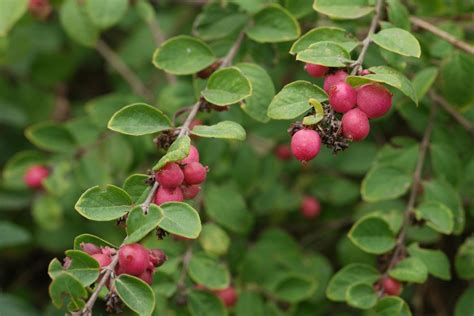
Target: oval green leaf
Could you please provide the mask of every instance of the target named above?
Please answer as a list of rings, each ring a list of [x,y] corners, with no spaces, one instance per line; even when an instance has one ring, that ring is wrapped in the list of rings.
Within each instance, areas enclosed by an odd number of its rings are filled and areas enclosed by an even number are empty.
[[[191,142],[189,136],[182,136],[175,140],[169,148],[167,153],[163,156],[153,168],[154,172],[160,169],[170,162],[174,162],[179,161],[187,157],[189,153],[190,147]]]
[[[297,60],[307,63],[323,65],[329,67],[344,67],[351,62],[350,55],[343,47],[336,43],[326,41],[324,42],[319,42],[312,44],[306,49],[299,52],[296,57]]]
[[[199,237],[199,242],[202,248],[208,253],[212,255],[224,255],[227,251],[230,244],[230,239],[226,231],[216,224],[212,223],[208,223],[203,225],[201,233]]]
[[[159,223],[159,227],[170,233],[184,237],[194,239],[198,237],[201,231],[201,221],[198,212],[188,204],[180,202],[168,202],[160,205],[163,217]]]
[[[314,0],[313,6],[314,10],[322,14],[328,15],[330,17],[336,19],[356,19],[364,16],[368,14],[373,11],[373,7],[369,5],[369,0]]]
[[[121,274],[115,281],[115,286],[117,294],[125,305],[138,314],[146,316],[152,314],[155,307],[155,298],[154,293],[150,286],[140,279],[136,277],[125,274]]]
[[[31,143],[42,149],[49,151],[62,153],[67,152],[73,151],[77,146],[77,145],[72,135],[66,127],[60,124],[51,122],[42,122],[29,127],[25,131],[25,135]]]
[[[213,294],[203,291],[197,290],[193,290],[189,293],[188,300],[188,310],[192,316],[200,316],[204,315],[209,316],[227,316],[228,314],[226,309],[221,300],[220,300]]]
[[[395,236],[387,222],[380,217],[369,215],[358,220],[351,229],[348,234],[349,239],[357,246],[364,251],[373,254],[382,254],[391,250],[396,244]]]
[[[223,289],[229,286],[230,280],[230,274],[225,264],[221,263],[216,259],[201,252],[198,253],[194,253],[189,263],[188,270],[189,276],[198,284],[200,284],[212,290]]]
[[[212,138],[216,138],[238,140],[245,140],[246,136],[246,133],[243,127],[239,124],[235,122],[231,121],[224,121],[217,124],[211,126],[201,125],[196,126],[192,129],[191,134],[201,137]]]
[[[206,89],[201,92],[202,96],[209,102],[213,104],[222,106],[232,104],[241,101],[252,94],[252,87],[250,82],[238,68],[234,67],[230,67],[228,68],[220,69],[212,74],[207,83]]]
[[[412,182],[412,177],[408,174],[396,168],[388,166],[376,166],[370,170],[362,181],[361,192],[363,199],[368,202],[373,202],[394,199],[404,195],[408,190]]]
[[[356,308],[365,310],[373,307],[376,305],[378,297],[376,292],[374,290],[373,285],[365,284],[354,284],[347,289],[346,294],[346,300],[349,305]]]
[[[302,36],[296,41],[295,41],[290,50],[290,54],[294,55],[309,48],[313,44],[320,42],[333,42],[344,48],[348,53],[358,46],[359,42],[357,39],[345,30],[341,28],[335,27],[319,27],[311,30],[306,33]]]
[[[381,299],[377,304],[375,308],[375,312],[377,316],[410,316],[412,315],[409,307],[405,301],[399,297],[393,296],[388,296]]]
[[[158,226],[163,217],[161,209],[155,204],[151,204],[148,209],[148,211],[145,215],[141,206],[137,206],[129,212],[127,219],[127,227],[126,225],[127,236],[124,241],[124,243],[136,243],[142,239]]]
[[[370,35],[371,40],[379,46],[389,51],[405,56],[410,56],[419,58],[421,55],[421,48],[419,43],[417,39],[409,32],[403,29],[399,28],[390,28],[379,31],[378,33]]]
[[[417,283],[421,284],[425,282],[428,276],[428,270],[423,261],[415,257],[410,257],[403,260],[398,263],[389,271],[389,275],[394,278],[400,281]]]
[[[78,310],[84,305],[84,301],[87,297],[87,292],[79,280],[71,274],[67,272],[63,271],[55,277],[49,287],[49,294],[51,298],[53,303],[57,308],[61,308],[64,303],[66,297],[69,302],[69,306],[73,307],[74,310]]]
[[[68,250],[64,253],[72,260],[67,270],[70,273],[80,281],[85,287],[90,285],[96,281],[99,275],[99,263],[93,258],[86,253],[82,251],[76,250]]]
[[[87,11],[87,13],[94,24],[101,29],[106,29],[116,24],[123,18],[127,11],[128,5],[128,0],[87,0],[85,4]]]
[[[86,6],[81,4],[75,0],[66,0],[62,5],[59,13],[60,21],[66,32],[71,38],[80,44],[86,46],[91,47],[95,45],[99,36],[99,30],[93,23],[86,11]]]
[[[443,204],[439,202],[435,201],[425,201],[418,206],[415,211],[418,219],[423,219],[426,221],[426,225],[439,232],[445,234],[449,235],[453,232],[454,224],[453,214],[450,209]]]
[[[430,274],[443,280],[451,280],[450,264],[449,260],[446,255],[440,250],[436,250],[420,248],[418,244],[415,243],[410,245],[407,249],[410,256],[420,259],[424,263],[428,270]]]

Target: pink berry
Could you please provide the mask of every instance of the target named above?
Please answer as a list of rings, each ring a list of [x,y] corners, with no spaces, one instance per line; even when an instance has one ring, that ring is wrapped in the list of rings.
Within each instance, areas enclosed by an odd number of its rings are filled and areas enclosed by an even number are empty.
[[[348,75],[344,70],[340,70],[335,73],[327,76],[326,77],[324,81],[324,85],[323,87],[326,92],[329,93],[330,88],[334,85],[340,82],[345,82],[345,80]]]
[[[35,188],[37,189],[42,188],[42,182],[48,177],[49,173],[48,169],[45,167],[41,165],[36,165],[29,168],[28,168],[25,174],[23,179],[26,185],[31,188]]]
[[[183,172],[178,164],[174,163],[169,163],[156,173],[156,179],[159,183],[161,187],[162,186],[169,189],[173,189],[179,186],[183,182],[184,178]]]
[[[319,134],[313,130],[307,129],[302,129],[294,134],[291,140],[291,149],[294,156],[300,161],[305,162],[310,160],[317,156],[320,150],[321,144],[321,140]]]
[[[319,214],[321,210],[321,206],[318,200],[315,198],[311,196],[307,196],[303,198],[300,208],[300,211],[303,216],[308,219],[310,219],[314,218],[319,215]]]
[[[99,247],[94,244],[90,243],[86,243],[82,242],[80,245],[81,250],[85,252],[90,255],[97,254],[97,253],[101,253],[101,251],[100,247]]]
[[[364,76],[372,73],[367,69],[361,69],[363,70],[359,70],[358,75],[360,76]]]
[[[390,110],[392,103],[392,94],[383,86],[379,84],[366,84],[358,89],[357,94],[357,105],[363,112],[367,114],[368,118],[377,118],[382,116]]]
[[[292,156],[290,146],[289,146],[285,144],[281,144],[276,147],[275,152],[276,157],[281,160],[284,161],[290,160]]]
[[[155,204],[160,205],[167,202],[179,202],[184,200],[182,189],[179,187],[172,189],[168,189],[160,186],[156,194],[155,199]]]
[[[356,108],[349,111],[343,115],[342,120],[342,131],[344,136],[355,141],[359,141],[365,139],[369,133],[370,129],[369,119],[368,121],[367,115],[358,108]]]
[[[180,161],[180,164],[184,164],[184,165],[188,164],[192,162],[199,162],[199,153],[196,147],[192,145],[191,144],[190,149],[188,156],[184,159]]]
[[[193,162],[186,165],[183,170],[184,176],[184,180],[188,185],[199,184],[200,184],[205,181],[207,172],[207,170],[203,165],[198,162]]]
[[[331,87],[329,90],[329,102],[335,111],[340,113],[344,113],[348,111],[353,108],[356,104],[357,98],[357,93],[355,89],[347,83],[343,82],[339,82]]]
[[[153,283],[153,278],[154,268],[149,268],[147,269],[139,275],[137,277],[141,279],[145,282],[150,285]]]
[[[101,253],[96,253],[91,256],[99,263],[100,268],[103,268],[107,266],[111,263],[111,257]]]
[[[401,294],[401,290],[402,290],[400,282],[392,278],[388,277],[384,279],[382,285],[385,293],[389,295],[393,295],[397,296]]]
[[[150,257],[150,261],[152,265],[152,266],[157,267],[161,266],[167,260],[167,256],[166,255],[162,250],[158,249],[153,249],[152,251],[151,249],[149,253]]]
[[[230,307],[234,306],[237,301],[237,294],[236,290],[232,287],[228,287],[228,288],[221,290],[216,291],[215,293],[218,298],[223,302],[225,306]]]
[[[323,77],[329,69],[328,67],[322,65],[314,64],[307,63],[305,66],[305,69],[308,74],[313,77],[318,78]]]
[[[148,266],[150,261],[149,251],[140,244],[134,243],[136,244],[129,244],[122,246],[119,250],[119,261],[121,272],[132,275],[137,276],[144,272]]]
[[[101,253],[109,256],[112,256],[116,254],[116,249],[106,246],[105,247],[101,247]]]
[[[183,186],[182,188],[184,199],[188,200],[191,199],[192,199],[200,192],[201,188],[199,185],[191,185],[187,186]]]

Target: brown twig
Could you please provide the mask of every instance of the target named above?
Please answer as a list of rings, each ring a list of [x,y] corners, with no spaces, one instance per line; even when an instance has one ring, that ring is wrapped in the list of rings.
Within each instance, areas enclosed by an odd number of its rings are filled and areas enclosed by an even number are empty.
[[[413,25],[428,31],[439,37],[444,40],[456,47],[474,56],[474,46],[471,45],[461,40],[442,30],[430,23],[417,17],[411,16],[410,19]]]
[[[472,123],[463,116],[450,104],[443,98],[442,97],[431,90],[429,93],[430,98],[435,102],[437,103],[448,113],[464,128],[474,137],[474,124]]]
[[[177,287],[181,293],[183,295],[186,290],[185,282],[186,278],[186,274],[188,269],[189,263],[192,257],[192,248],[189,244],[183,256],[182,263],[182,269],[177,283]]]
[[[153,102],[154,98],[153,94],[152,94],[141,80],[128,66],[104,41],[99,39],[97,42],[96,47],[97,50],[112,68],[119,73],[124,80],[129,84],[132,89],[134,93],[142,97],[149,102]]]

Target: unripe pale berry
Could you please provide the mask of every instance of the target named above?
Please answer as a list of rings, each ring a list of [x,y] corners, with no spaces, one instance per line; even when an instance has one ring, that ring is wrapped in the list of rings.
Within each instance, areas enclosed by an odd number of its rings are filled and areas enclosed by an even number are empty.
[[[228,288],[221,290],[215,291],[216,296],[223,302],[225,306],[230,307],[234,306],[237,301],[237,294],[236,290],[232,287],[228,287]]]
[[[305,162],[310,160],[317,156],[320,150],[321,144],[321,140],[319,134],[313,130],[307,129],[302,129],[294,134],[291,141],[291,149],[294,156],[300,161]]]
[[[111,263],[111,259],[110,256],[101,253],[98,253],[91,255],[99,264],[100,268],[103,268],[107,266]]]
[[[201,184],[206,178],[207,171],[205,167],[201,164],[198,162],[194,162],[187,164],[183,169],[184,177],[184,181],[189,185]]]
[[[101,253],[101,251],[100,247],[99,247],[94,244],[90,243],[86,243],[82,242],[80,245],[81,250],[85,252],[90,255],[97,254],[97,253]]]
[[[343,70],[340,70],[335,73],[327,76],[326,76],[323,87],[326,92],[329,93],[330,88],[334,85],[340,82],[345,82],[346,77],[348,76],[347,72]]]
[[[201,188],[199,185],[189,185],[185,186],[182,186],[183,195],[186,200],[192,199],[200,192]]]
[[[390,110],[392,103],[392,96],[390,92],[383,86],[379,84],[366,84],[358,89],[357,94],[357,104],[360,109],[365,113],[366,113],[368,118],[377,118],[382,116]]]
[[[356,104],[357,98],[357,93],[355,89],[350,85],[344,82],[339,82],[331,87],[329,90],[329,102],[332,107],[335,111],[340,113],[344,113],[348,111],[353,108]]]
[[[23,179],[26,185],[31,188],[41,188],[43,180],[44,180],[48,177],[49,173],[48,169],[45,167],[41,165],[35,165],[27,169]]]
[[[192,162],[199,162],[199,153],[196,147],[192,145],[191,144],[190,149],[188,156],[184,159],[179,162],[182,164],[188,164]]]
[[[305,69],[308,74],[313,77],[318,78],[323,77],[329,69],[328,67],[316,64],[312,64],[308,63],[305,65]]]
[[[291,159],[292,155],[290,146],[289,146],[285,144],[281,144],[276,147],[275,152],[276,157],[283,161],[286,161]]]
[[[132,275],[137,276],[144,272],[147,268],[149,266],[150,258],[148,250],[141,245],[136,243],[132,244],[128,244],[123,246],[119,249],[119,263],[121,272]]]
[[[168,189],[160,186],[157,191],[155,198],[155,204],[159,205],[163,203],[177,201],[175,202],[180,202],[184,200],[183,192],[182,191],[180,187],[179,187],[172,189]]]
[[[315,198],[311,196],[307,196],[303,198],[300,208],[300,211],[303,216],[308,219],[310,219],[314,218],[319,215],[319,214],[321,210],[321,206],[318,200]]]
[[[150,261],[154,267],[158,267],[162,265],[167,260],[167,256],[166,255],[162,250],[158,249],[153,249],[152,251],[151,249],[149,253],[150,257]]]
[[[161,187],[162,186],[169,189],[173,189],[177,187],[183,183],[184,177],[183,173],[179,165],[175,163],[169,163],[166,165],[156,173],[156,179],[159,183]]]
[[[397,296],[400,295],[402,290],[401,283],[394,279],[389,277],[388,277],[383,280],[382,285],[385,293],[389,295],[393,295]]]
[[[139,275],[137,277],[141,279],[145,282],[150,285],[153,283],[153,276],[154,270],[153,268],[149,268],[147,269]]]
[[[344,136],[355,141],[359,141],[365,139],[369,133],[370,129],[369,119],[368,121],[367,115],[358,108],[356,108],[349,111],[343,115],[342,120],[342,131]]]

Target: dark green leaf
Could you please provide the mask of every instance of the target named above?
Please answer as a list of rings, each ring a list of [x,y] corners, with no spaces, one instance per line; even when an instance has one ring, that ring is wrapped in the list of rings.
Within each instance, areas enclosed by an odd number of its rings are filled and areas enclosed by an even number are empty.
[[[213,126],[199,125],[195,126],[191,132],[191,134],[201,137],[212,138],[216,138],[236,140],[245,140],[246,136],[246,132],[241,125],[235,122],[231,121],[223,121]]]
[[[296,59],[297,60],[307,63],[322,65],[329,67],[344,67],[351,62],[350,55],[342,46],[337,43],[332,42],[328,41],[321,41],[311,45],[307,48],[301,51],[297,54]]]
[[[108,185],[104,187],[96,186],[89,189],[81,195],[74,208],[83,216],[91,220],[100,221],[107,221],[116,219],[126,214],[131,208],[132,201],[129,195],[125,191],[118,187],[112,185]]]
[[[309,31],[302,36],[296,41],[295,41],[290,50],[290,54],[294,55],[303,51],[309,48],[313,44],[320,42],[333,42],[344,48],[348,53],[358,46],[358,40],[344,29],[336,27],[328,27],[324,26],[315,28]]]
[[[201,92],[202,96],[209,102],[213,104],[222,106],[225,105],[229,105],[241,101],[252,94],[252,87],[250,82],[238,68],[234,67],[229,67],[214,72],[208,80],[206,87],[206,89]]]
[[[365,284],[355,284],[349,287],[346,292],[346,300],[349,305],[353,307],[365,310],[371,308],[375,306],[377,302],[377,294],[374,290],[373,285]]]
[[[426,225],[439,232],[445,234],[452,234],[454,224],[453,215],[450,209],[443,204],[439,202],[435,201],[425,201],[419,205],[416,209],[416,215],[418,219],[423,219],[426,221]]]
[[[391,250],[396,244],[395,236],[387,222],[378,216],[369,215],[362,218],[355,223],[348,234],[349,239],[357,246],[364,251],[373,254],[382,254]]]
[[[408,248],[408,252],[412,258],[413,257],[420,259],[424,263],[428,270],[430,274],[443,280],[451,280],[450,264],[449,260],[446,255],[440,250],[435,250],[420,248],[417,243],[412,243]]]
[[[140,279],[136,277],[125,274],[121,274],[115,281],[115,286],[117,294],[125,305],[138,314],[147,316],[152,314],[155,307],[155,298],[154,293],[150,286]]]
[[[395,53],[405,56],[410,56],[419,58],[421,54],[421,48],[419,43],[417,39],[409,32],[405,30],[398,28],[390,28],[381,30],[377,33],[371,35],[370,38],[378,45],[384,49],[388,50]]]
[[[230,282],[230,275],[228,270],[226,266],[218,261],[214,257],[209,256],[202,252],[197,252],[199,253],[194,253],[189,263],[188,270],[189,275],[196,283],[204,286],[210,289],[223,289],[228,287]]]
[[[188,300],[188,310],[192,316],[200,316],[204,315],[209,316],[227,316],[228,313],[222,302],[214,295],[210,293],[202,291],[197,290],[193,290],[189,293]]]
[[[404,195],[408,190],[412,182],[412,176],[395,168],[387,166],[376,166],[370,170],[363,180],[361,187],[361,193],[364,200],[370,202],[374,202],[384,200],[394,199]]]
[[[60,9],[59,15],[61,23],[68,35],[79,44],[91,47],[95,45],[99,35],[99,31],[87,14],[86,10],[86,6],[81,4],[75,0],[65,0]]]
[[[404,259],[398,263],[389,271],[389,275],[394,278],[400,281],[418,283],[424,283],[428,276],[428,270],[426,266],[423,261],[415,257],[411,257]]]
[[[128,0],[87,0],[85,4],[87,11],[87,13],[94,24],[101,29],[106,29],[116,24],[123,18],[127,11],[128,5]]]
[[[148,209],[147,213],[145,215],[141,206],[137,206],[129,212],[127,219],[127,227],[126,225],[127,236],[124,242],[127,243],[134,243],[138,242],[158,226],[163,217],[162,211],[156,204],[151,204]]]
[[[356,19],[366,15],[373,11],[373,7],[369,5],[369,0],[314,0],[313,9],[320,13],[327,15],[332,18],[337,19]]]
[[[184,237],[194,239],[198,237],[201,231],[201,223],[199,215],[196,210],[186,203],[178,202],[169,202],[161,205],[160,206],[163,216],[158,225],[161,228],[170,233]]]
[[[74,150],[77,146],[73,137],[71,133],[64,126],[57,123],[49,122],[44,122],[31,126],[25,130],[25,135],[33,144],[42,149],[55,152],[66,152]]]
[[[5,221],[0,221],[0,248],[11,247],[19,245],[26,243],[30,241],[31,237],[30,233],[24,228],[13,223]]]
[[[365,264],[349,264],[335,274],[331,279],[326,290],[326,295],[330,300],[337,301],[345,301],[346,297],[346,293],[350,286],[357,284],[364,284],[371,285],[379,279],[380,275],[378,271],[373,267]]]
[[[376,305],[375,310],[377,316],[410,316],[412,315],[408,305],[404,300],[398,297],[394,296],[388,296],[381,299]]]

